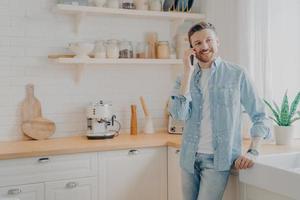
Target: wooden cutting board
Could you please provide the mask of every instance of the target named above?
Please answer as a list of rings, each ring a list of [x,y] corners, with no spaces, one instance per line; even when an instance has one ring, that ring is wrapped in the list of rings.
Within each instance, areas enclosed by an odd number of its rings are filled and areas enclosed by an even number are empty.
[[[53,135],[56,129],[54,122],[42,117],[40,117],[38,118],[32,119],[31,121],[23,122],[22,127],[23,132],[28,136],[34,139],[38,140],[42,140],[47,138]]]
[[[34,96],[34,86],[33,84],[30,84],[26,85],[26,96],[23,102],[22,103],[21,111],[22,119],[22,124],[21,128],[24,134],[24,139],[45,139],[51,136],[55,131],[55,126],[54,122],[51,121],[42,117],[42,113],[41,104],[39,100]]]

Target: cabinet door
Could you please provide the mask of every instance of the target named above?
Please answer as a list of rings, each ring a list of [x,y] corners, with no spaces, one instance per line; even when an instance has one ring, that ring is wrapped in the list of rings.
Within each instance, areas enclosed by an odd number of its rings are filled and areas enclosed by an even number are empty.
[[[179,159],[180,149],[171,147],[169,147],[168,150],[168,200],[180,200],[184,199],[182,197],[181,178],[181,171],[179,163]]]
[[[25,200],[43,200],[44,198],[44,184],[40,183],[42,184],[19,185],[18,186],[0,187],[0,199],[12,199]]]
[[[239,195],[239,182],[238,173],[233,171],[232,171],[230,176],[224,193],[223,198],[222,200],[240,200]]]
[[[82,179],[62,180],[64,181],[48,182],[46,184],[46,200],[97,200],[97,178],[80,178]]]
[[[167,152],[165,147],[162,148],[154,148],[132,149],[99,153],[99,190],[100,200],[141,200],[139,199],[148,200],[167,200]]]

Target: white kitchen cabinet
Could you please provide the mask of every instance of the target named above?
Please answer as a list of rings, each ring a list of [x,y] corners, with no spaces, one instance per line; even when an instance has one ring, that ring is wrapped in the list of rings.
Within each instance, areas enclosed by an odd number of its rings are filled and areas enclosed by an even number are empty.
[[[90,178],[86,178],[67,180],[52,182],[47,182],[45,185],[46,195],[46,200],[97,200],[97,179],[96,177],[92,177]]]
[[[181,179],[181,173],[179,163],[179,159],[180,149],[178,148],[168,147],[168,200],[180,200],[184,199],[182,198]]]
[[[168,200],[182,200],[181,179],[181,175],[179,163],[179,154],[180,150],[178,148],[168,147]],[[223,200],[240,200],[239,195],[239,183],[238,176],[236,172],[232,172],[230,176],[224,193]]]
[[[237,172],[231,172],[231,174],[228,181],[223,197],[223,200],[240,200],[239,193],[240,195],[239,188],[239,180]]]
[[[97,175],[97,153],[78,153],[80,154],[63,155],[51,156],[28,158],[15,159],[7,160],[0,160],[0,186],[16,185],[58,180],[74,178],[81,177],[85,177]]]
[[[44,184],[40,183],[39,184],[21,185],[12,186],[6,187],[0,187],[0,199],[12,199],[17,198],[20,200],[44,200]]]
[[[240,200],[299,200],[297,199],[293,199],[289,197],[284,196],[270,191],[260,188],[250,185],[242,183],[240,183],[241,185],[241,196]]]
[[[167,200],[167,151],[165,147],[160,147],[158,148],[154,148],[132,149],[117,151],[103,152],[98,154],[99,158],[98,160],[99,174],[99,200],[141,200],[139,199],[147,200]]]

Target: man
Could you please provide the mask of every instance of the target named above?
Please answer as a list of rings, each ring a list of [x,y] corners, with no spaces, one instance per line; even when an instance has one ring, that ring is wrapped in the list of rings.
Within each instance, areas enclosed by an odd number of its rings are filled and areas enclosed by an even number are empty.
[[[184,57],[184,72],[182,77],[177,80],[170,102],[169,111],[173,118],[181,120],[185,120],[185,127],[182,140],[182,144],[180,158],[180,163],[182,170],[182,185],[184,200],[221,200],[228,180],[230,169],[232,165],[237,169],[246,169],[252,167],[255,159],[258,155],[258,146],[262,138],[266,138],[270,136],[270,130],[266,125],[266,118],[263,101],[259,98],[245,71],[239,66],[226,62],[217,56],[219,44],[220,44],[214,27],[211,23],[202,22],[192,27],[188,33],[191,49],[186,50]],[[241,155],[242,138],[241,129],[241,120],[242,106],[249,115],[253,123],[251,130],[252,141],[248,151],[245,155]],[[191,62],[191,56],[194,56],[194,66]]]

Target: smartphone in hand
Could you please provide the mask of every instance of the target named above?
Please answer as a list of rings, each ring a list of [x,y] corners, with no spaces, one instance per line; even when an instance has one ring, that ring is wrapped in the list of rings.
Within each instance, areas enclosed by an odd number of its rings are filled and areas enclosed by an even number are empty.
[[[190,55],[190,65],[193,66],[194,64],[194,55],[192,55],[194,54]]]

